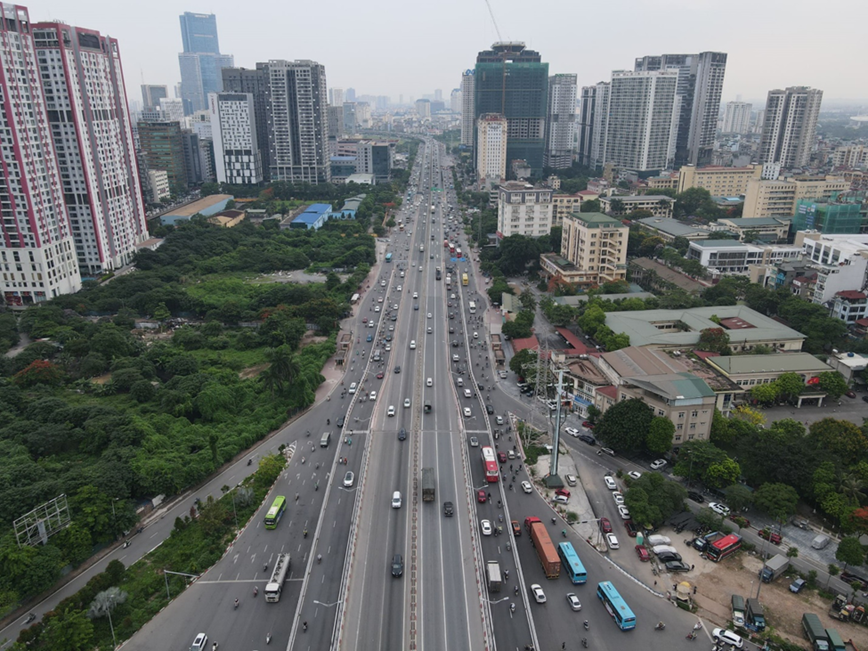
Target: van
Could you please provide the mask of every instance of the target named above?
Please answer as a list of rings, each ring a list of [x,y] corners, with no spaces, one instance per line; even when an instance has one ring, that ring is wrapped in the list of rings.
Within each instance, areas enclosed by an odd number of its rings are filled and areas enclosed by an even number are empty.
[[[812,540],[811,547],[818,550],[824,549],[829,543],[830,541],[830,537],[824,534],[819,534]]]
[[[401,508],[402,504],[402,497],[400,491],[395,491],[392,496],[391,504],[392,508],[396,509]]]
[[[330,442],[330,432],[326,432],[322,434],[320,445],[322,447],[328,447]]]
[[[471,398],[472,396],[470,389],[465,388],[464,391],[464,397],[467,398]]]
[[[357,384],[356,382],[352,382],[348,390],[349,394],[356,394]]]
[[[206,647],[208,642],[208,636],[204,633],[199,633],[195,638],[193,643],[191,647],[190,646],[190,651],[206,651]]]

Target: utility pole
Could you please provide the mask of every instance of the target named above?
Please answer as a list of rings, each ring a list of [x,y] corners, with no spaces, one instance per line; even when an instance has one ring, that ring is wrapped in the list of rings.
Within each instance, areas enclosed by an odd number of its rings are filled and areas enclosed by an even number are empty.
[[[557,391],[557,406],[554,430],[552,438],[553,442],[552,460],[550,470],[550,476],[558,476],[559,439],[561,420],[561,416],[563,384],[564,369],[559,369],[556,371],[558,376]]]

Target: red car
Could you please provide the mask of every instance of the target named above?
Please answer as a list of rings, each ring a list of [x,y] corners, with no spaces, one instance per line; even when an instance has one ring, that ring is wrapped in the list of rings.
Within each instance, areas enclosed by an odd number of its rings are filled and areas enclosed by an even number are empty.
[[[589,429],[593,429],[594,427],[594,425],[589,421],[583,421],[582,426]]]
[[[477,501],[480,503],[485,503],[487,499],[487,496],[485,491],[483,490],[479,490],[477,494]]]
[[[556,489],[555,494],[563,496],[567,498],[570,498],[570,491],[564,488],[559,488],[561,489]]]
[[[781,535],[777,532],[771,531],[766,528],[759,531],[758,535],[763,538],[771,542],[776,545],[781,544],[782,540]]]
[[[366,324],[368,322],[368,318],[366,317],[364,317],[362,322]]]
[[[645,562],[649,562],[651,557],[649,551],[645,547],[640,545],[636,545],[635,548],[636,552],[639,557],[640,561]]]
[[[511,523],[512,530],[514,537],[520,537],[521,535],[521,528],[517,520],[512,520]]]
[[[498,460],[499,462],[504,464],[508,461],[507,456],[505,452],[501,451],[497,453]]]
[[[613,530],[610,522],[608,518],[602,517],[604,518],[600,518],[600,526],[602,533],[612,533]]]
[[[384,375],[384,373],[382,372],[380,372],[376,375],[377,379],[383,379]]]
[[[637,537],[637,529],[635,525],[632,520],[623,521],[626,528],[629,536],[632,537]]]

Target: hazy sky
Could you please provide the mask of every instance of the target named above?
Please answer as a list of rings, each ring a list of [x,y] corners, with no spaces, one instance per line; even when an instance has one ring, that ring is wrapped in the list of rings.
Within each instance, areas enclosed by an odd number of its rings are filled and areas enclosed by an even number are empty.
[[[460,82],[461,71],[474,66],[476,53],[499,40],[484,0],[438,0],[423,3],[398,0],[237,1],[221,0],[151,0],[135,4],[129,0],[17,0],[29,8],[31,20],[61,20],[69,24],[96,29],[119,40],[130,98],[140,99],[140,82],[172,85],[180,80],[177,53],[182,49],[178,16],[185,11],[216,13],[221,51],[234,55],[236,65],[248,67],[269,59],[313,59],[325,65],[329,87],[354,88],[358,94],[416,97],[442,88],[445,99]],[[523,41],[541,54],[551,73],[577,73],[579,87],[608,79],[613,69],[632,69],[635,56],[711,50],[729,53],[723,100],[763,101],[769,89],[801,84],[824,90],[824,100],[868,98],[868,76],[863,67],[868,3],[864,0],[728,0],[599,0],[595,2],[540,0],[490,0],[503,40]]]

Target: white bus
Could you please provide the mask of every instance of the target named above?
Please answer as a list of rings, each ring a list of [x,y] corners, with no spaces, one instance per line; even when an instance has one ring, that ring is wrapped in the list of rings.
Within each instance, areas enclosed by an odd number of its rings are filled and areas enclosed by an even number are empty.
[[[350,304],[354,305],[358,302],[360,298],[360,294],[356,293],[354,294],[353,294],[350,300]]]
[[[470,301],[468,304],[469,313],[471,314],[475,314],[476,312],[476,305],[474,301]]]
[[[264,594],[266,602],[279,602],[283,584],[290,567],[290,554],[284,553],[277,556],[276,562],[270,580],[266,585]]]

